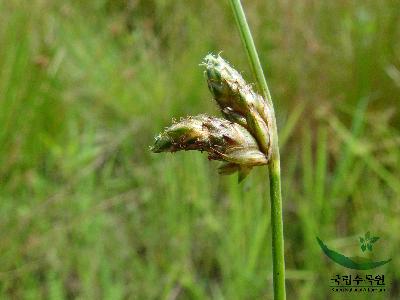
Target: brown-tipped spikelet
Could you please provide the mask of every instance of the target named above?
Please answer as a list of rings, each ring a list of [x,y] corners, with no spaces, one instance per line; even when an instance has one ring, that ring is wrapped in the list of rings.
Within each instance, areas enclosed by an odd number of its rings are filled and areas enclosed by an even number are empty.
[[[227,120],[203,115],[185,118],[169,127],[162,133],[156,137],[155,145],[150,149],[155,153],[164,152],[173,152],[183,150],[192,150],[207,151],[210,160],[217,160],[227,162],[220,169],[220,174],[230,174],[236,171],[239,171],[239,181],[244,178],[253,166],[267,164],[267,160],[264,154],[259,150],[257,142],[249,132],[245,128],[240,125]]]
[[[224,117],[245,127],[249,130],[256,139],[268,160],[271,153],[271,145],[270,132],[271,116],[268,104],[260,95],[254,92],[251,85],[246,83],[242,76],[221,57],[210,54],[205,57],[203,64],[206,68],[205,72],[207,79],[208,86]]]

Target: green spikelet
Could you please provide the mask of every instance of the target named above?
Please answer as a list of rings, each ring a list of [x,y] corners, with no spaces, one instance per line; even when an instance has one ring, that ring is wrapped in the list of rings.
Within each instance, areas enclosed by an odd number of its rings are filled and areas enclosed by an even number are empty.
[[[271,141],[269,131],[271,119],[270,110],[268,104],[261,96],[254,92],[252,86],[245,81],[242,76],[221,57],[210,54],[205,57],[203,64],[205,67],[205,72],[209,89],[218,105],[225,118],[246,127],[256,139],[268,160],[271,153]]]

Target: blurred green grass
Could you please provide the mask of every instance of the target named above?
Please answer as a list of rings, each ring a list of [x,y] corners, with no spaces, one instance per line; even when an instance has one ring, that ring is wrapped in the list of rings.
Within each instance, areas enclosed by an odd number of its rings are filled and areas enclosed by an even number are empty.
[[[180,153],[173,155],[152,155],[148,150],[154,136],[174,118],[202,113],[219,114],[211,99],[199,64],[206,53],[223,51],[223,55],[252,80],[228,4],[223,1],[106,1],[0,1],[0,294],[3,299],[272,299],[268,187],[266,170],[256,169],[243,184],[237,185],[235,177],[218,177],[216,165],[197,153]],[[368,230],[381,236],[373,254],[380,258],[393,257],[393,262],[372,273],[384,274],[389,286],[384,299],[397,299],[400,295],[400,260],[396,257],[400,244],[400,146],[399,96],[400,92],[400,2],[391,0],[373,1],[290,1],[243,1],[250,21],[275,101],[281,139],[288,299],[343,299],[344,295],[333,293],[327,288],[333,275],[350,273],[326,260],[314,239],[318,235],[334,248],[350,255],[358,251],[357,238]],[[366,299],[374,296],[363,294],[355,298]]]

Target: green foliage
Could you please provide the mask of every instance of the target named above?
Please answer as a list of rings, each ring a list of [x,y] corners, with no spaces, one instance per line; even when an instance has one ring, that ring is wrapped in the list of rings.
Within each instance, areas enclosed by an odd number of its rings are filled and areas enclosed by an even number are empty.
[[[215,171],[218,165],[195,153],[181,153],[160,157],[147,151],[153,136],[174,118],[205,112],[218,116],[218,110],[209,98],[201,67],[195,69],[207,52],[224,50],[224,55],[252,83],[228,3],[213,1],[23,1],[0,1],[0,295],[6,299],[127,299],[270,299],[272,295],[272,268],[270,254],[269,204],[264,202],[269,192],[264,169],[255,169],[242,185],[237,185],[235,177],[219,177]],[[396,255],[400,246],[400,237],[395,233],[400,224],[400,127],[399,108],[400,76],[399,1],[361,1],[297,1],[285,4],[281,1],[250,1],[244,3],[257,45],[273,92],[281,138],[288,299],[342,299],[326,289],[331,275],[342,270],[325,260],[314,237],[318,235],[332,247],[350,255],[359,252],[358,235],[370,227],[385,246],[372,248],[375,257],[394,259],[379,270],[391,283],[386,298],[399,299],[400,265]]]

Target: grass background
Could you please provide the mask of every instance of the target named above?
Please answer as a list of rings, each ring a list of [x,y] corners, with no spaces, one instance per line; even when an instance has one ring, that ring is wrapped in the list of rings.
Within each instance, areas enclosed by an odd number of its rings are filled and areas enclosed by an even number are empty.
[[[219,114],[212,101],[199,63],[208,52],[221,52],[249,81],[253,81],[227,1],[104,0],[90,1],[0,1],[0,299],[272,299],[272,272],[267,171],[259,167],[239,186],[236,177],[218,177],[216,163],[207,161],[205,155],[190,152],[171,155],[153,155],[148,150],[154,136],[175,118],[202,113]],[[272,1],[243,1],[275,102],[280,134],[283,179],[284,219],[288,299],[398,299],[400,295],[400,234],[400,113],[400,2],[392,0],[334,1]],[[392,262],[376,270],[356,272],[344,269],[327,260],[314,238],[318,235],[331,247],[349,256],[362,255],[357,239],[368,230],[382,238],[374,245],[372,257],[378,259],[393,257]],[[334,274],[384,274],[388,290],[383,294],[334,294],[328,287]]]

